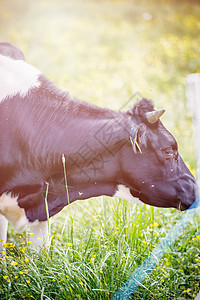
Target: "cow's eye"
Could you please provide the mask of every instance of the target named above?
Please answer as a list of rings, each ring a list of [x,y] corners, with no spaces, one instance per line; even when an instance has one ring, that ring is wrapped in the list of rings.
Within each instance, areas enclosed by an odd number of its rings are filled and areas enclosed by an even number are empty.
[[[166,159],[169,159],[174,157],[174,151],[172,147],[168,147],[164,149],[163,148],[163,153]]]

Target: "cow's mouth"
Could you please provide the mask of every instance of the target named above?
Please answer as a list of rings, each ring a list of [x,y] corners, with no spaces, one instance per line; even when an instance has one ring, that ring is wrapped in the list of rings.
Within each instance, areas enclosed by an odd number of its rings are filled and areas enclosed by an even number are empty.
[[[179,211],[183,211],[187,210],[190,206],[190,205],[184,203],[180,200],[178,198],[177,203],[177,207],[176,207]]]
[[[139,190],[135,189],[131,187],[130,190],[130,191],[132,195],[133,196],[140,199],[143,203],[151,205],[154,205],[158,207],[173,207],[180,211],[184,211],[188,209],[190,206],[190,205],[183,203],[180,199],[176,198],[174,202],[174,206],[171,202],[171,206],[170,203],[167,203],[166,206],[163,202],[161,205],[157,204],[151,204],[148,198]]]

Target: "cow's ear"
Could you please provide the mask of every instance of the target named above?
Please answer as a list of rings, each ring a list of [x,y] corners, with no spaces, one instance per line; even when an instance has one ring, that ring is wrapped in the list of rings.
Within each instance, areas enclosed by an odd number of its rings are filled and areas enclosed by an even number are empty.
[[[141,125],[135,126],[131,129],[130,138],[132,145],[132,146],[134,153],[138,153],[138,152],[142,153],[142,148],[147,146],[147,129],[145,124],[143,123],[139,124]]]
[[[142,122],[139,126],[138,135],[138,143],[142,145],[140,146],[146,147],[147,145],[147,126],[143,123]]]

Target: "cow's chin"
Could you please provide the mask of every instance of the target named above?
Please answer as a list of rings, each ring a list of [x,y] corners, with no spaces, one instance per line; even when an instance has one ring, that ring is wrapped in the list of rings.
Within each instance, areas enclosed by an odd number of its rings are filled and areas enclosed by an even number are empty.
[[[133,188],[130,188],[130,191],[132,195],[133,196],[140,199],[143,203],[157,207],[166,208],[175,208],[180,211],[184,211],[188,209],[191,206],[189,205],[184,203],[180,200],[177,198],[172,199],[171,201],[167,200],[158,199],[152,198],[152,199],[148,197],[143,193],[140,191]]]

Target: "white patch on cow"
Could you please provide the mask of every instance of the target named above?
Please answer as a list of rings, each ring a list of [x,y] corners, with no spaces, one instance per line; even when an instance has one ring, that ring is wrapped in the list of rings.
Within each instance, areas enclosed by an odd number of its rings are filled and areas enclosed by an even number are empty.
[[[6,218],[2,215],[0,213],[0,242],[2,242],[6,243],[7,237],[7,232],[8,222]]]
[[[25,214],[25,210],[24,209],[19,207],[18,202],[17,203],[18,196],[14,197],[12,197],[11,193],[3,193],[0,197],[0,214],[1,214],[14,226],[17,231],[23,231],[24,227],[28,224],[28,220]]]
[[[0,213],[0,258],[5,257],[5,247],[3,245],[6,243],[7,239],[7,232],[8,222],[6,218],[2,215]],[[0,264],[0,272],[3,266],[1,263]],[[4,260],[2,261],[1,262],[5,262]]]
[[[37,250],[38,250],[42,247],[44,247],[48,249],[49,245],[48,225],[48,222],[46,221],[41,221],[43,222],[36,220],[38,221],[32,222],[34,223],[29,223],[30,227],[30,237],[31,247]]]
[[[113,196],[113,197],[118,198],[124,199],[129,201],[133,201],[137,203],[143,203],[137,198],[132,196],[131,192],[130,194],[130,189],[127,187],[123,185],[118,185],[116,193]]]
[[[9,96],[13,96],[19,93],[22,97],[26,95],[31,88],[38,87],[40,86],[39,77],[42,74],[39,70],[22,60],[14,60],[9,57],[4,56],[0,54],[0,102],[2,102],[5,98]]]

